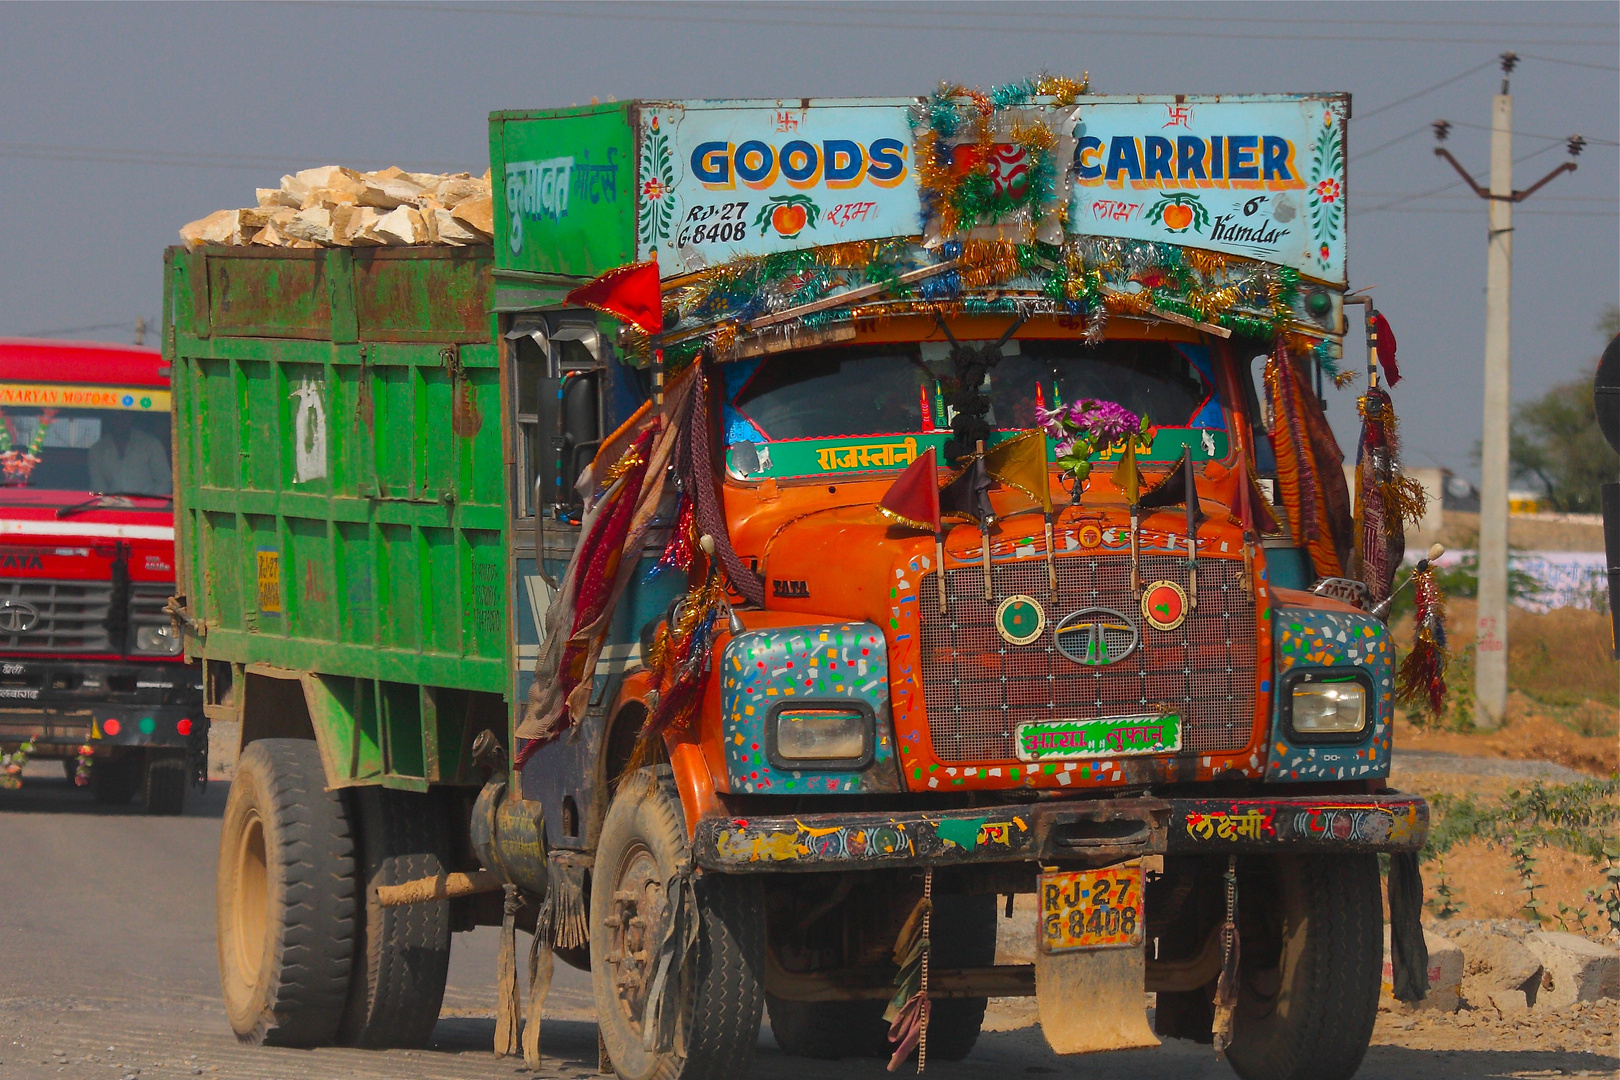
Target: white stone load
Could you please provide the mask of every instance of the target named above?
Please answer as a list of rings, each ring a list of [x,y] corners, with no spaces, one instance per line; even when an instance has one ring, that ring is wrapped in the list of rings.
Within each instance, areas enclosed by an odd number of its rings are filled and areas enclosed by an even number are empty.
[[[188,251],[202,245],[244,246],[248,245],[281,248],[353,247],[437,244],[460,246],[489,243],[494,229],[490,175],[414,173],[395,167],[373,172],[361,172],[335,165],[308,169],[282,177],[279,188],[257,188],[257,206],[243,209],[222,210],[181,227],[180,235]]]

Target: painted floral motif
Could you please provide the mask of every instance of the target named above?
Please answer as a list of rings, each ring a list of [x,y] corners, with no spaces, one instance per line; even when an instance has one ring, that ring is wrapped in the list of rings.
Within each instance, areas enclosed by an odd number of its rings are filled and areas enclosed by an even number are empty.
[[[667,132],[662,129],[659,117],[654,115],[644,132],[640,171],[638,182],[643,199],[638,214],[638,239],[645,249],[651,250],[668,240],[674,212],[672,190],[675,181],[673,161]]]
[[[1343,172],[1344,160],[1342,136],[1330,113],[1323,113],[1323,125],[1314,141],[1310,174],[1309,211],[1312,234],[1319,246],[1317,253],[1319,265],[1324,269],[1329,267],[1332,254],[1332,242],[1337,239],[1343,215],[1342,186],[1339,178]]]

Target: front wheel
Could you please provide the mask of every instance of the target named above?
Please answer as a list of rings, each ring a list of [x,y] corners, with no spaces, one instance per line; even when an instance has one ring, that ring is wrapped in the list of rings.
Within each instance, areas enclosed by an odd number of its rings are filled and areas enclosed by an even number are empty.
[[[1376,1019],[1383,951],[1380,876],[1376,855],[1275,857],[1258,875],[1240,873],[1238,902],[1241,939],[1239,1001],[1234,1015],[1233,1039],[1225,1054],[1242,1080],[1347,1080],[1357,1071],[1369,1044]]]
[[[753,1056],[762,1014],[765,928],[763,896],[757,880],[709,873],[692,881],[696,945],[684,971],[671,971],[679,989],[663,1000],[675,1007],[675,1034],[669,1049],[650,1049],[655,1040],[644,1033],[654,988],[657,961],[678,899],[671,890],[683,888],[681,873],[690,862],[684,817],[667,765],[630,774],[616,793],[604,820],[595,860],[590,903],[591,970],[600,1034],[616,1073],[623,1080],[718,1080],[745,1075]]]

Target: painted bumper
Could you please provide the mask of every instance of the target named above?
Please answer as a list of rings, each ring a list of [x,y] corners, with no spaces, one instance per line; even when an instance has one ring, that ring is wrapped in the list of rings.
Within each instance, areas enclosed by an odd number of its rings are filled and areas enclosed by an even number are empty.
[[[716,818],[699,821],[692,842],[697,864],[721,872],[829,871],[1018,862],[1083,862],[1096,865],[1153,854],[1296,852],[1385,852],[1418,850],[1428,834],[1428,807],[1422,797],[1394,793],[1362,796],[1269,797],[1246,799],[1156,799],[1080,800],[942,812],[852,813]]]
[[[102,749],[118,746],[187,748],[206,738],[209,726],[203,712],[201,687],[197,669],[177,662],[122,663],[7,659],[0,676],[0,743],[32,742],[37,746],[76,747],[88,743]],[[117,720],[115,733],[108,733],[108,720]]]

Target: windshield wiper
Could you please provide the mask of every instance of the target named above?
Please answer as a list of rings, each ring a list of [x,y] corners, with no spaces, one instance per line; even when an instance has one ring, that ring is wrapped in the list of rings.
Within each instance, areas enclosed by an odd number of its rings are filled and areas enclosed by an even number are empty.
[[[57,509],[55,515],[56,519],[63,519],[84,511],[105,506],[103,500],[115,498],[135,498],[162,499],[172,503],[174,497],[170,495],[131,492],[107,492],[96,494],[79,503]]]

